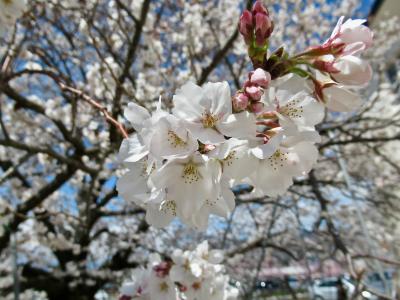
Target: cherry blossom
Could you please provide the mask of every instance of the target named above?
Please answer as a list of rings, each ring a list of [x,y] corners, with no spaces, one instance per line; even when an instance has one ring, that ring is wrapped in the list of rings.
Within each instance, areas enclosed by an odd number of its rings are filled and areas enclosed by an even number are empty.
[[[151,176],[151,180],[157,189],[161,189],[165,191],[165,199],[161,208],[166,215],[171,214],[179,217],[188,223],[196,226],[196,221],[192,217],[206,204],[212,206],[216,204],[220,194],[219,186],[221,175],[221,168],[219,164],[198,153],[196,153],[189,157],[182,159],[175,159],[168,162],[159,169],[154,172]]]
[[[212,144],[224,142],[226,136],[239,138],[255,132],[255,125],[254,118],[249,114],[245,112],[233,115],[230,89],[227,82],[219,83],[207,83],[204,87],[200,87],[190,82],[179,89],[174,97],[174,106],[173,113],[174,115],[187,121],[187,127],[192,134],[203,143],[208,143]]]
[[[352,55],[357,54],[366,49],[372,46],[373,34],[371,30],[363,24],[367,21],[366,20],[358,19],[353,20],[349,19],[343,23],[344,17],[342,16],[339,20],[335,28],[332,33],[331,37],[323,44],[335,47],[339,47],[343,44],[343,48],[340,52],[341,55]]]
[[[268,90],[268,93],[265,93],[263,100],[267,105],[265,110],[274,111],[279,121],[280,125],[286,127],[292,126],[303,127],[312,127],[321,122],[324,116],[324,106],[314,98],[306,88],[306,84],[303,79],[297,76],[296,76],[286,78],[286,79]],[[273,115],[268,118],[269,122],[273,120]]]
[[[336,82],[346,85],[358,86],[362,86],[366,84],[371,80],[372,76],[372,71],[371,67],[369,63],[355,56],[350,55],[348,56],[340,57],[334,62],[333,67],[339,72],[335,72],[332,76]]]
[[[265,159],[259,160],[258,169],[250,176],[251,180],[258,191],[269,196],[275,196],[283,194],[293,183],[293,177],[307,174],[315,164],[318,158],[318,151],[314,144],[310,142],[304,141],[292,144],[290,139],[283,139],[278,147],[272,155]]]
[[[172,262],[162,261],[157,255],[152,257],[146,269],[137,269],[133,271],[132,277],[132,281],[126,282],[120,290],[120,300],[130,297],[129,299],[154,300],[236,300],[240,292],[236,288],[229,285],[229,276],[225,275],[225,269],[222,263],[224,257],[221,251],[217,250],[210,250],[207,240],[197,246],[193,251],[183,251],[179,249],[174,250],[172,254]]]

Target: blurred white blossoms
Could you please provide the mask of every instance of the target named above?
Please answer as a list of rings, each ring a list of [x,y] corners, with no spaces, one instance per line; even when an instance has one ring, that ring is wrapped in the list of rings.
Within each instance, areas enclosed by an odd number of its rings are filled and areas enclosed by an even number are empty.
[[[119,180],[117,188],[121,196],[145,209],[147,222],[157,227],[165,227],[176,217],[189,226],[206,230],[210,213],[226,218],[235,207],[234,195],[230,188],[241,183],[246,183],[254,187],[253,192],[259,196],[275,196],[283,194],[292,184],[295,177],[307,175],[318,160],[318,150],[315,144],[321,140],[314,127],[323,120],[325,113],[324,106],[335,111],[351,111],[361,104],[361,97],[352,90],[355,86],[365,86],[371,78],[371,67],[357,56],[372,44],[372,34],[361,20],[348,20],[345,24],[341,18],[329,40],[298,55],[290,57],[282,48],[268,55],[264,47],[258,48],[251,42],[249,53],[253,63],[260,66],[250,73],[242,88],[232,97],[228,82],[208,83],[201,87],[191,82],[186,83],[174,94],[172,114],[163,110],[161,101],[153,114],[131,102],[125,110],[125,115],[137,133],[124,140],[120,150],[120,159],[128,170]],[[247,39],[261,39],[256,34],[254,24],[242,18]],[[267,17],[267,10],[263,10],[261,2],[257,1],[254,9]],[[314,66],[315,74],[302,66]]]
[[[208,242],[204,241],[193,251],[187,251],[175,250],[172,255],[172,261],[162,261],[158,255],[151,256],[147,268],[134,270],[132,276],[132,281],[124,283],[120,291],[120,300],[224,300],[235,300],[240,292],[229,284],[229,276],[225,275],[225,270],[224,266],[220,264],[223,259],[223,255],[221,251],[215,250],[209,250]]]
[[[14,24],[18,18],[22,15],[25,10],[27,5],[26,0],[0,0],[0,36],[1,38],[3,34],[8,31],[12,31],[13,29]]]

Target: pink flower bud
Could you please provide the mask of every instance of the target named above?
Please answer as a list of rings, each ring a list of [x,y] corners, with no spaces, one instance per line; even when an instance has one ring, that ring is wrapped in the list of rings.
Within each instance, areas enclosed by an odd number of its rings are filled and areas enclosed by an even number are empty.
[[[258,101],[260,100],[263,93],[260,87],[255,86],[251,86],[246,88],[246,92],[251,99],[254,100]]]
[[[250,44],[252,40],[253,30],[253,17],[250,11],[246,10],[245,10],[241,16],[240,18],[239,25],[239,31],[243,36],[246,43],[246,44]]]
[[[270,18],[268,10],[263,6],[262,2],[258,0],[254,5],[252,11],[253,17],[255,21],[255,29],[256,43],[259,47],[263,47],[270,36],[273,30],[273,23]]]
[[[262,111],[264,108],[264,104],[260,102],[254,102],[256,103],[252,103],[251,106],[252,112],[257,113],[263,112]]]
[[[249,98],[243,93],[240,93],[236,94],[233,100],[233,105],[236,110],[241,111],[246,109],[249,103]]]
[[[245,88],[253,86],[253,85],[250,80],[251,76],[253,72],[250,72],[248,75],[248,77],[249,79],[245,81],[244,85],[242,86]]]
[[[267,72],[260,68],[257,68],[252,74],[250,78],[250,80],[252,84],[262,86],[260,87],[266,88],[268,87],[271,80],[271,76],[269,72]]]
[[[262,47],[271,34],[272,32],[271,27],[272,29],[272,23],[269,17],[263,14],[256,13],[255,17],[256,27],[256,33],[255,31],[256,38],[256,42],[258,46]]]
[[[263,1],[257,0],[254,4],[252,8],[252,13],[255,14],[259,13],[267,15],[269,15],[269,12],[267,8],[265,8],[262,2]]]

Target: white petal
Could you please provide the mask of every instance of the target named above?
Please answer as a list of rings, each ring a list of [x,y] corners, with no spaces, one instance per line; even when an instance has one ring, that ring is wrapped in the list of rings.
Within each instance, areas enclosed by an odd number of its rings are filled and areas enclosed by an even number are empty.
[[[231,114],[232,110],[232,104],[230,88],[227,82],[223,82],[211,83],[210,82],[203,86],[205,97],[201,101],[202,106],[209,109],[210,112],[214,115],[222,116]]]
[[[221,143],[225,141],[225,139],[224,135],[220,133],[216,130],[212,128],[206,128],[200,123],[188,123],[187,126],[188,129],[194,137],[201,141],[202,143],[207,144],[217,144]]]
[[[216,146],[216,148],[208,153],[209,158],[210,157],[215,158],[222,160],[226,158],[233,150],[247,146],[248,142],[245,140],[240,140],[235,138],[231,138],[220,144]]]
[[[330,87],[323,90],[325,102],[326,106],[331,110],[341,112],[347,112],[352,111],[356,109],[361,105],[362,101],[359,95],[348,90],[341,86],[334,85]]]
[[[139,139],[137,134],[134,135],[124,140],[123,140],[120,147],[118,158],[120,162],[125,163],[132,163],[137,162],[145,157],[149,153],[147,147],[141,143]]]
[[[180,158],[187,157],[193,153],[198,150],[198,142],[192,136],[188,131],[181,126],[182,123],[176,120],[177,123],[172,123],[166,118],[162,118],[159,122],[152,137],[150,145],[150,150],[153,155],[161,159],[164,158],[166,159],[171,158]]]
[[[268,165],[267,163],[263,163],[261,167],[259,167],[263,169],[258,172],[252,178],[255,183],[257,189],[261,189],[264,194],[272,197],[275,196],[284,194],[287,190],[293,183],[292,174],[288,173],[285,168],[275,170]]]
[[[228,117],[221,122],[217,124],[217,129],[226,136],[230,137],[243,138],[254,138],[256,134],[256,130],[257,128],[256,123],[256,119],[254,114],[245,111],[243,112],[229,115]]]
[[[224,143],[219,145],[217,148],[209,153],[209,156],[212,157],[218,158],[222,164],[223,168],[223,174],[224,178],[232,179],[237,182],[251,174],[257,166],[257,159],[252,155],[251,155],[247,141],[231,138]]]
[[[121,196],[127,201],[132,201],[139,205],[143,205],[146,200],[150,197],[146,176],[143,177],[142,164],[137,164],[137,166],[129,171],[120,178],[117,182],[117,190],[120,196]]]
[[[316,163],[318,159],[319,153],[316,147],[311,143],[305,142],[301,142],[303,143],[299,143],[293,147],[293,153],[295,153],[298,158],[294,166],[294,174],[292,174],[296,176],[300,176],[304,175],[310,171]]]
[[[355,56],[350,55],[340,58],[333,66],[341,72],[339,73],[332,74],[332,77],[338,82],[347,85],[362,86],[366,84],[371,80],[372,76],[372,71],[371,67],[369,63]]]
[[[207,206],[203,205],[200,209],[196,211],[196,213],[191,215],[187,217],[183,216],[181,218],[185,224],[186,224],[191,227],[198,229],[196,230],[204,231],[207,229],[208,225],[209,213],[210,215],[209,210]]]
[[[157,228],[163,228],[167,226],[175,217],[175,216],[172,211],[167,209],[163,209],[158,206],[148,205],[146,208],[146,222]]]
[[[125,107],[124,114],[125,118],[131,123],[133,127],[136,131],[140,131],[143,127],[143,125],[144,121],[150,118],[150,114],[147,109],[141,106],[136,104],[137,103],[130,102],[126,108]]]
[[[173,98],[174,107],[173,114],[178,117],[189,121],[193,121],[201,119],[202,114],[204,110],[200,103],[200,102],[203,97],[203,89],[195,84],[191,82],[187,82],[186,84],[179,89],[176,93]]]
[[[285,147],[292,147],[297,144],[301,142],[304,142],[317,143],[321,142],[321,137],[317,131],[313,128],[302,128],[302,130],[301,131],[297,130],[299,129],[291,131],[291,135],[290,136],[286,136],[284,140],[280,143]]]
[[[251,153],[256,157],[259,159],[264,159],[270,157],[278,148],[283,138],[283,132],[279,132],[281,133],[278,133],[269,140],[266,144],[262,144],[255,147],[251,149]]]

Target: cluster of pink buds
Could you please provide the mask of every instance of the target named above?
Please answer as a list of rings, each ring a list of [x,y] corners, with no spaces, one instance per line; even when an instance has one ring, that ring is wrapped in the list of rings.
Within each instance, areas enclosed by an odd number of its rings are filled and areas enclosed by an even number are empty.
[[[263,110],[263,103],[260,101],[265,89],[267,89],[271,81],[271,77],[269,73],[258,67],[256,70],[249,73],[248,78],[245,83],[243,89],[236,93],[235,97],[233,99],[233,106],[235,110],[239,112],[246,110],[257,113]]]
[[[269,13],[267,8],[265,8],[260,0],[257,0],[254,5],[251,12],[248,10],[244,11],[240,18],[239,27],[239,31],[243,36],[246,44],[251,45],[254,41],[257,47],[264,47],[273,30],[274,25],[270,18]]]

